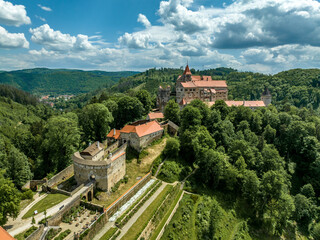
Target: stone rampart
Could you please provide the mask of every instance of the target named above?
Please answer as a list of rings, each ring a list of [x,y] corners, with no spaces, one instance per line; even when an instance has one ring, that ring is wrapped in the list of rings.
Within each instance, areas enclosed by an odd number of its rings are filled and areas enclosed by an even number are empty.
[[[132,196],[136,193],[149,181],[151,177],[151,173],[148,173],[134,185],[126,192],[121,196],[113,203],[109,206],[107,207],[106,212],[109,219],[114,213],[118,211],[118,209],[122,207]]]
[[[52,186],[56,185],[72,176],[74,173],[74,168],[72,163],[71,165],[66,168],[54,176],[50,179],[49,178],[47,185],[50,187],[54,187]]]
[[[28,237],[27,236],[26,240],[39,240],[42,235],[44,231],[44,226],[42,223],[39,228],[35,231]]]

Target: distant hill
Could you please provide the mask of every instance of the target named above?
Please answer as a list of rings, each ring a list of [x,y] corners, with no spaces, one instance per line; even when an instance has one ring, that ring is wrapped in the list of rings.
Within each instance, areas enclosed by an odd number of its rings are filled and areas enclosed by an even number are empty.
[[[138,72],[129,71],[115,72],[93,71],[72,70],[62,69],[55,69],[38,68],[34,69],[30,69],[4,72],[0,72],[0,83],[11,85],[28,92],[41,95],[46,94],[76,94],[89,92],[101,87],[109,87],[115,84],[122,78],[131,76],[137,74]]]

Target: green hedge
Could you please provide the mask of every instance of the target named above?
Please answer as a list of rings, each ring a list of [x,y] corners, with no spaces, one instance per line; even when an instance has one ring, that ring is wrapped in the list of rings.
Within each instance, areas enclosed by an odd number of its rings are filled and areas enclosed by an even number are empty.
[[[66,237],[71,233],[71,230],[69,229],[65,230],[64,232],[60,233],[58,237],[54,238],[54,240],[62,240]]]

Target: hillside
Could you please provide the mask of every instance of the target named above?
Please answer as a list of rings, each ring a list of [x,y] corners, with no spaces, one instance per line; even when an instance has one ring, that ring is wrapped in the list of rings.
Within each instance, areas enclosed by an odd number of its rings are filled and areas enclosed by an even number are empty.
[[[137,72],[128,71],[118,72],[90,71],[58,69],[35,68],[37,69],[30,69],[6,72],[0,72],[0,83],[11,85],[28,92],[39,95],[48,94],[76,94],[89,92],[101,87],[109,87],[118,82],[123,77],[127,77],[136,74]]]

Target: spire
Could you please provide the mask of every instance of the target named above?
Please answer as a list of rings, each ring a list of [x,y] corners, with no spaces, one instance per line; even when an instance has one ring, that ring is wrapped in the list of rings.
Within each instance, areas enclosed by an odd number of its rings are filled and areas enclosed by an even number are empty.
[[[184,75],[192,75],[188,65],[188,63],[183,74]]]

